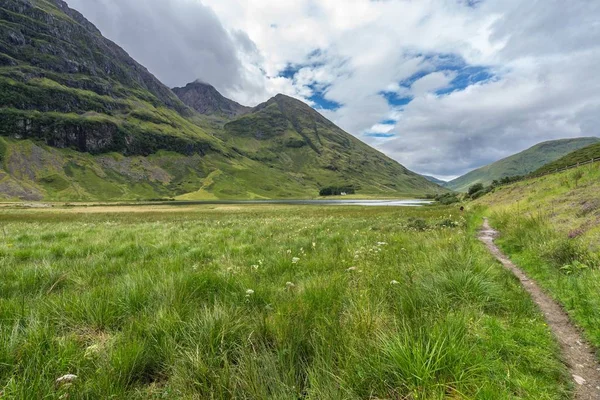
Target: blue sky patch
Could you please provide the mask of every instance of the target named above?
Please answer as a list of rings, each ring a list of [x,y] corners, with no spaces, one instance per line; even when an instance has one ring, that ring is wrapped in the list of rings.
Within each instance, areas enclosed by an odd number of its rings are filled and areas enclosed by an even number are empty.
[[[474,66],[468,66],[458,71],[457,75],[453,80],[448,87],[436,91],[436,94],[441,95],[448,94],[457,91],[465,90],[468,86],[474,85],[478,83],[492,80],[495,76],[488,67]]]
[[[409,90],[416,81],[434,72],[445,72],[457,74],[446,88],[439,89],[435,93],[438,95],[444,95],[465,89],[469,86],[496,79],[497,77],[489,67],[476,65],[468,65],[463,58],[454,54],[415,54],[415,57],[423,57],[423,69],[417,72],[408,78],[398,82],[399,86]],[[397,107],[401,107],[407,105],[413,100],[412,96],[401,95],[392,91],[383,91],[379,93],[385,98],[390,106]]]
[[[325,98],[326,93],[329,86],[319,85],[316,81],[308,87],[312,90],[313,94],[309,99],[315,103],[315,109],[321,109],[330,110],[334,111],[342,107],[342,104]]]
[[[389,104],[393,106],[398,107],[404,106],[410,103],[413,99],[413,96],[409,97],[401,96],[394,92],[384,91],[378,93],[385,98]]]

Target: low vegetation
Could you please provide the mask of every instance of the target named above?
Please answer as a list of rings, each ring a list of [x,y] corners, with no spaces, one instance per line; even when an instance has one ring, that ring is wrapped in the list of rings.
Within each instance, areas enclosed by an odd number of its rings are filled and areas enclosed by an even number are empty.
[[[596,164],[573,170],[516,183],[499,189],[478,201],[487,206],[494,226],[503,233],[498,243],[513,259],[520,266],[562,304],[593,344],[600,348],[600,233],[600,167]]]
[[[6,398],[129,398],[136,399],[169,398],[351,399],[398,398],[557,399],[569,396],[569,377],[558,357],[558,348],[540,314],[509,272],[496,263],[474,237],[474,224],[445,207],[403,208],[228,206],[164,206],[150,207],[74,207],[39,210],[3,209],[0,248],[0,389]]]

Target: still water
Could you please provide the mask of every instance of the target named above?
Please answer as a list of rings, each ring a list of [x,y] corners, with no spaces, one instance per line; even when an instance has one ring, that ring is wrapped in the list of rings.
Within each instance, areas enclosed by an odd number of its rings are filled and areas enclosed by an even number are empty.
[[[434,202],[430,200],[347,200],[334,200],[271,200],[223,201],[181,201],[164,203],[167,205],[190,205],[213,204],[237,204],[241,205],[246,204],[250,204],[254,205],[259,204],[299,205],[313,205],[362,206],[382,206],[405,207],[415,207],[432,204]]]

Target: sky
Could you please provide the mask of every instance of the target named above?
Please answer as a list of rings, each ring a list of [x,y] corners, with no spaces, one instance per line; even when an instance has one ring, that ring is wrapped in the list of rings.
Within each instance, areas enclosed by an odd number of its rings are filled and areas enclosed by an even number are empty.
[[[251,107],[281,92],[305,101],[347,131],[416,172],[448,180],[544,141],[567,137],[600,136],[600,0],[376,0],[66,0],[104,33],[170,87],[182,86],[197,79],[214,85],[222,94]]]

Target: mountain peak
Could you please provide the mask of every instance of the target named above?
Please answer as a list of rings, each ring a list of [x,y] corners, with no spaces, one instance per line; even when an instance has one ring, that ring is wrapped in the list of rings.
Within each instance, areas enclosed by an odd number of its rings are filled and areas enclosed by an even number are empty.
[[[172,89],[175,94],[179,97],[181,101],[198,112],[205,115],[222,115],[231,118],[239,116],[248,113],[251,109],[223,96],[215,87],[210,84],[197,79],[196,81],[188,83],[185,87]]]

